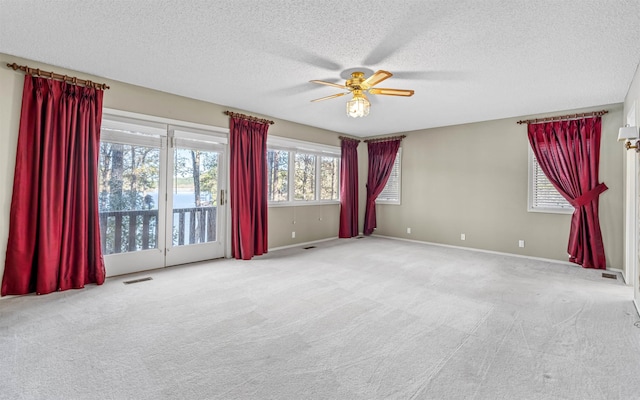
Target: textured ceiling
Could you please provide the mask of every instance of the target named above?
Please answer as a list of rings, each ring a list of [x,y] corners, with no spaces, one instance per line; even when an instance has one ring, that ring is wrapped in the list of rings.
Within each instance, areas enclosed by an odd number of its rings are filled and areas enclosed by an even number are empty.
[[[352,135],[367,136],[622,102],[640,59],[640,4],[635,0],[382,1],[272,0],[236,1],[120,0],[66,1],[0,0],[0,52],[146,87]],[[416,90],[413,97],[370,96],[372,113],[366,118],[351,119],[344,114],[347,96],[316,103],[309,100],[341,92],[334,88],[308,83],[312,78],[342,83],[354,68],[368,73],[382,68],[395,74],[380,86]]]

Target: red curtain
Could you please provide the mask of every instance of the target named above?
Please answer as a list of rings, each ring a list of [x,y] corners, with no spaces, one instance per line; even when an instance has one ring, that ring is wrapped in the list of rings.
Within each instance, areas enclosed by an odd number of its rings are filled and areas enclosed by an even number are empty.
[[[93,88],[81,87],[63,82],[26,75],[24,84],[10,217],[9,235],[1,295],[34,293],[44,294],[59,290],[84,287],[88,283],[102,284],[106,276],[100,242],[97,177],[103,92]]]
[[[358,169],[357,148],[360,141],[355,139],[341,138],[341,154],[340,177],[340,203],[341,205],[340,214],[339,238],[350,238],[358,235]]]
[[[395,139],[386,141],[368,142],[368,164],[367,195],[365,213],[365,219],[363,231],[364,235],[371,235],[376,227],[376,216],[375,201],[384,188],[388,180],[392,170],[396,155],[400,145],[401,139]]]
[[[606,261],[598,214],[598,196],[608,188],[604,183],[600,183],[598,178],[601,131],[601,117],[533,124],[528,125],[528,137],[535,156],[543,172],[556,189],[575,209],[572,217],[568,247],[570,261],[587,268],[606,269]]]
[[[267,164],[266,160],[268,124],[230,116],[230,201],[232,217],[232,256],[238,259],[249,260],[255,255],[261,255],[268,252],[267,199]]]

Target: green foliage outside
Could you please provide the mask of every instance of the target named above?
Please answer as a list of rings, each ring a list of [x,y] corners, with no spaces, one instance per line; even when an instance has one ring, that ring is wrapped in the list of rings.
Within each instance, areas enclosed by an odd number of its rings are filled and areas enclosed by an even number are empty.
[[[158,187],[160,179],[160,148],[107,142],[101,142],[99,164],[99,206],[104,254],[109,254],[157,247],[158,199]],[[174,153],[174,190],[193,193],[193,207],[215,206],[217,203],[218,153],[186,149],[177,149]],[[132,235],[128,234],[132,227],[137,231]],[[115,239],[118,231],[120,232],[119,239]],[[174,237],[178,229],[174,227]]]
[[[268,200],[272,202],[284,202],[289,201],[289,166],[290,158],[293,158],[293,201],[332,200],[339,200],[339,174],[340,158],[331,156],[321,156],[313,154],[301,153],[270,149],[267,154],[268,184]],[[320,191],[317,190],[317,176],[319,172]]]

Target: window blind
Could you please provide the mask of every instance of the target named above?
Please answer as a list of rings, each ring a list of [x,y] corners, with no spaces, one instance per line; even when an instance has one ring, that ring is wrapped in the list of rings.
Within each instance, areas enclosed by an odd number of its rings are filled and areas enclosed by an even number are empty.
[[[567,201],[555,188],[546,177],[539,165],[534,155],[532,161],[533,165],[532,200],[532,204],[533,208],[568,210],[572,211],[573,208]]]
[[[401,168],[400,164],[401,156],[400,150],[396,155],[396,156],[391,173],[385,187],[376,200],[376,202],[389,202],[400,203],[400,198]]]

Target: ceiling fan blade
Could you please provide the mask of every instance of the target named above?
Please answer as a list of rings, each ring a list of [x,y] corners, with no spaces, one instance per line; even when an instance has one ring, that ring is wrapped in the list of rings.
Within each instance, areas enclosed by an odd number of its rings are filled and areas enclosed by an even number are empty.
[[[343,92],[345,93],[340,93],[324,97],[312,100],[310,101],[312,102],[316,102],[324,100],[326,100],[343,96],[344,95],[351,93],[349,92]]]
[[[343,84],[337,84],[335,83],[318,80],[312,80],[309,82],[313,83],[325,85],[335,87],[342,89],[346,89],[346,86]]]
[[[438,81],[460,81],[468,79],[471,75],[471,74],[465,71],[443,70],[432,70],[428,71],[394,71],[394,79],[414,79]]]
[[[392,76],[392,73],[382,70],[380,70],[376,72],[371,76],[362,82],[360,85],[364,90],[366,90],[385,80]]]
[[[414,90],[397,89],[385,88],[373,88],[368,90],[368,94],[379,95],[405,96],[408,97],[413,95],[414,94]]]
[[[393,24],[391,28],[380,43],[378,43],[362,62],[363,65],[378,65],[382,64],[404,47],[425,34],[436,24],[438,24],[443,18],[449,16],[444,14],[445,10],[448,13],[454,12],[452,8],[432,5],[434,6],[425,7],[423,2],[418,1],[407,7],[394,7],[397,12],[403,12],[397,15],[398,18],[387,18],[388,22],[392,20],[402,22]]]

